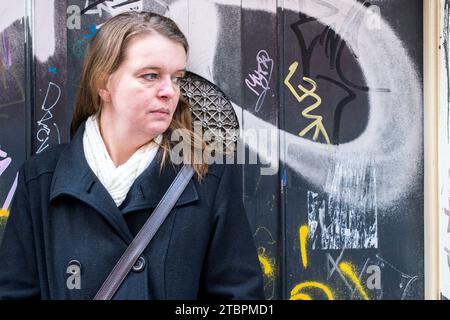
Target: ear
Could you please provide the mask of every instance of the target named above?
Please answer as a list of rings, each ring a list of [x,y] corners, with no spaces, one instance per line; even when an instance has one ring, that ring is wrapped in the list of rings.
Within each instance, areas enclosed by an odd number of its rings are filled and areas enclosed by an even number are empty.
[[[108,90],[106,89],[99,89],[99,92],[98,90],[99,95],[104,102],[111,102],[111,96]]]

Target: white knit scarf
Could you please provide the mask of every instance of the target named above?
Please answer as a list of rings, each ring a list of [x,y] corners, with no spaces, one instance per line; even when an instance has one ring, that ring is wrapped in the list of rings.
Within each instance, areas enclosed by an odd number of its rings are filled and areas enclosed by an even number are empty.
[[[99,129],[98,116],[92,116],[87,119],[83,139],[83,146],[84,152],[87,162],[92,170],[109,193],[118,207],[125,199],[127,194],[136,178],[146,169],[153,160],[158,150],[159,145],[163,139],[161,134],[153,140],[158,144],[150,142],[140,148],[123,164],[116,167],[111,158],[107,150]]]

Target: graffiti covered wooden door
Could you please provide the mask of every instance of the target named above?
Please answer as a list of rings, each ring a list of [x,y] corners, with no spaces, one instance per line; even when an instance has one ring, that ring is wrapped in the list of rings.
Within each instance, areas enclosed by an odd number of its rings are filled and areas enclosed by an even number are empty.
[[[336,2],[310,1],[285,1],[283,20],[284,63],[283,68],[285,120],[286,186],[286,256],[287,274],[286,289],[290,298],[381,299],[423,298],[423,117],[422,94],[422,1],[388,1],[340,1]],[[402,11],[408,5],[408,14]]]
[[[147,10],[166,15],[174,19],[187,36],[190,44],[188,71],[192,74],[183,91],[194,105],[195,119],[227,135],[234,129],[239,128],[245,159],[242,181],[244,189],[243,198],[252,227],[265,279],[266,299],[420,299],[424,298],[423,176],[422,27],[422,0],[367,1],[359,0],[264,0],[226,0],[54,1],[23,0],[22,12],[13,12],[7,4],[0,5],[8,14],[8,25],[0,24],[0,75],[0,202],[4,223],[7,217],[16,173],[21,163],[33,153],[44,151],[47,147],[69,140],[69,124],[85,50],[97,29],[107,18],[127,10]],[[26,33],[32,40],[27,46],[28,59],[21,49]],[[45,27],[26,30],[26,19]],[[32,45],[41,46],[36,55]],[[32,75],[27,79],[27,64]],[[53,16],[46,22],[42,16]],[[31,5],[35,10],[24,10]]]

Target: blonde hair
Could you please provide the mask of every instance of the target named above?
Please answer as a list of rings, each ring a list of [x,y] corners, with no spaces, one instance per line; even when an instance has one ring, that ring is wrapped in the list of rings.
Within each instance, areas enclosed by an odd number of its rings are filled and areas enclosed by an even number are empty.
[[[71,134],[73,135],[81,124],[90,116],[101,112],[102,102],[98,93],[100,88],[104,87],[110,75],[117,70],[120,65],[124,61],[127,45],[132,37],[143,34],[159,34],[182,45],[187,53],[189,48],[187,40],[176,24],[170,19],[155,13],[130,11],[118,15],[105,22],[93,38],[84,62],[71,125]],[[199,145],[193,141],[201,141],[199,137],[195,136],[192,126],[191,112],[187,101],[181,95],[168,130],[163,135],[161,146],[164,149],[161,168],[167,160],[171,148],[170,141],[170,135],[174,130],[181,129],[189,134],[191,141],[182,141],[190,144],[191,155],[183,154],[184,163],[188,163],[188,159],[194,159],[194,153],[199,152],[203,153],[205,146],[203,142]],[[191,163],[199,179],[206,174],[208,167],[202,160],[201,163]]]

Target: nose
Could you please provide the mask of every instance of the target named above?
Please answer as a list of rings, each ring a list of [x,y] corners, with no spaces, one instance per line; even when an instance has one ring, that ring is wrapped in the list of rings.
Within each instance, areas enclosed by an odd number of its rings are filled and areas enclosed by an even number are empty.
[[[174,97],[177,91],[176,85],[174,83],[170,77],[166,77],[161,79],[161,82],[158,91],[158,96],[163,99],[169,99]]]

